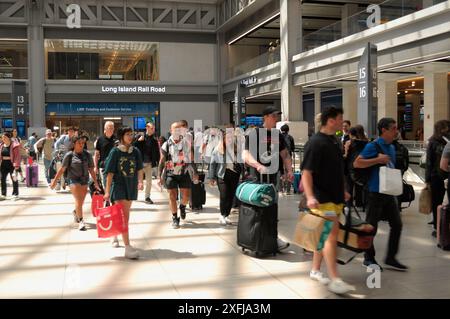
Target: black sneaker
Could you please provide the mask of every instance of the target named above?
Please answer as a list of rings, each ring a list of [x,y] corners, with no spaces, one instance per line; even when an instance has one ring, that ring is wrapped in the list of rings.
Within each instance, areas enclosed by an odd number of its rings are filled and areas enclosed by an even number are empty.
[[[380,270],[381,273],[383,270],[383,268],[375,261],[377,260],[364,260],[363,262],[363,266],[377,270]]]
[[[186,216],[186,206],[182,205],[179,206],[180,211],[180,215],[182,220],[185,220]]]
[[[180,218],[175,216],[173,216],[172,219],[172,228],[177,229],[180,227]]]
[[[400,263],[394,258],[392,259],[386,259],[385,264],[391,268],[400,271],[407,271],[408,269],[408,267]]]
[[[145,200],[145,202],[150,204],[154,204],[154,202],[152,201],[150,197],[147,197]]]

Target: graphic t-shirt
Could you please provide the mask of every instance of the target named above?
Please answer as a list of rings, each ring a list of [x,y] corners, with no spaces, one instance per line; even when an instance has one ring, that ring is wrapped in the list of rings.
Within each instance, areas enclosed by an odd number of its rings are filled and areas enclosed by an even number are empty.
[[[143,167],[143,162],[141,153],[137,148],[133,148],[131,153],[122,151],[118,148],[113,148],[106,159],[105,164],[105,174],[112,173],[114,174],[111,188],[111,201],[113,202],[119,200],[136,200],[138,195],[138,173]]]

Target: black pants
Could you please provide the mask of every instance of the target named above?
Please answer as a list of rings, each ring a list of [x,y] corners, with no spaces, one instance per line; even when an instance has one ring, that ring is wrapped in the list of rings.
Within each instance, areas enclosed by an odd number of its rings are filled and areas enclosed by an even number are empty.
[[[369,195],[368,209],[366,217],[366,221],[375,227],[375,235],[377,230],[379,221],[384,220],[388,220],[390,227],[390,231],[386,259],[391,259],[395,257],[399,250],[400,238],[402,230],[402,223],[399,210],[398,209],[397,198],[394,196],[371,192]],[[365,254],[365,259],[373,261],[375,258],[375,249],[373,245]]]
[[[238,186],[239,180],[240,175],[233,171],[227,169],[224,178],[218,180],[218,186],[220,194],[220,210],[222,216],[229,216],[233,204],[233,200]]]
[[[17,195],[19,194],[18,189],[18,182],[14,175],[14,167],[11,161],[9,160],[3,160],[1,163],[0,169],[1,173],[1,192],[3,196],[7,196],[7,187],[6,180],[8,175],[10,175],[13,185],[13,191],[12,196]]]
[[[432,176],[431,179],[430,184],[432,196],[432,204],[433,222],[433,226],[436,231],[437,228],[437,207],[442,204],[444,198],[445,192],[445,188],[444,181],[438,176]]]

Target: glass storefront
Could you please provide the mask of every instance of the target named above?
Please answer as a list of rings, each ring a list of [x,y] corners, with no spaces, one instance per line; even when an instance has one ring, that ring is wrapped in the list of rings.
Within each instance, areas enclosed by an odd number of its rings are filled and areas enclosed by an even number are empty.
[[[27,46],[27,41],[7,40],[0,40],[0,79],[27,79],[28,75]]]
[[[159,103],[108,103],[48,103],[46,107],[46,126],[54,130],[59,133],[64,133],[65,130],[72,126],[78,127],[82,131],[88,135],[91,141],[95,140],[98,136],[102,134],[104,125],[106,121],[111,121],[115,123],[116,130],[121,126],[129,126],[136,131],[145,131],[145,123],[149,121],[155,124],[156,133],[159,134],[160,128]]]
[[[85,40],[45,40],[45,47],[47,60],[46,79],[69,79],[92,80],[144,80],[155,81],[159,80],[159,43],[143,42],[119,41]]]

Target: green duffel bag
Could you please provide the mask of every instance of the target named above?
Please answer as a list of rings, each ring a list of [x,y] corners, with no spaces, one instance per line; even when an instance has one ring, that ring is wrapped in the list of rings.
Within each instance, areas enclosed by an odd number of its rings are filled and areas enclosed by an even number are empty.
[[[236,197],[241,201],[247,204],[253,205],[259,207],[268,207],[276,203],[276,198],[277,192],[273,184],[263,184],[252,182],[244,182],[237,187],[236,193]]]

